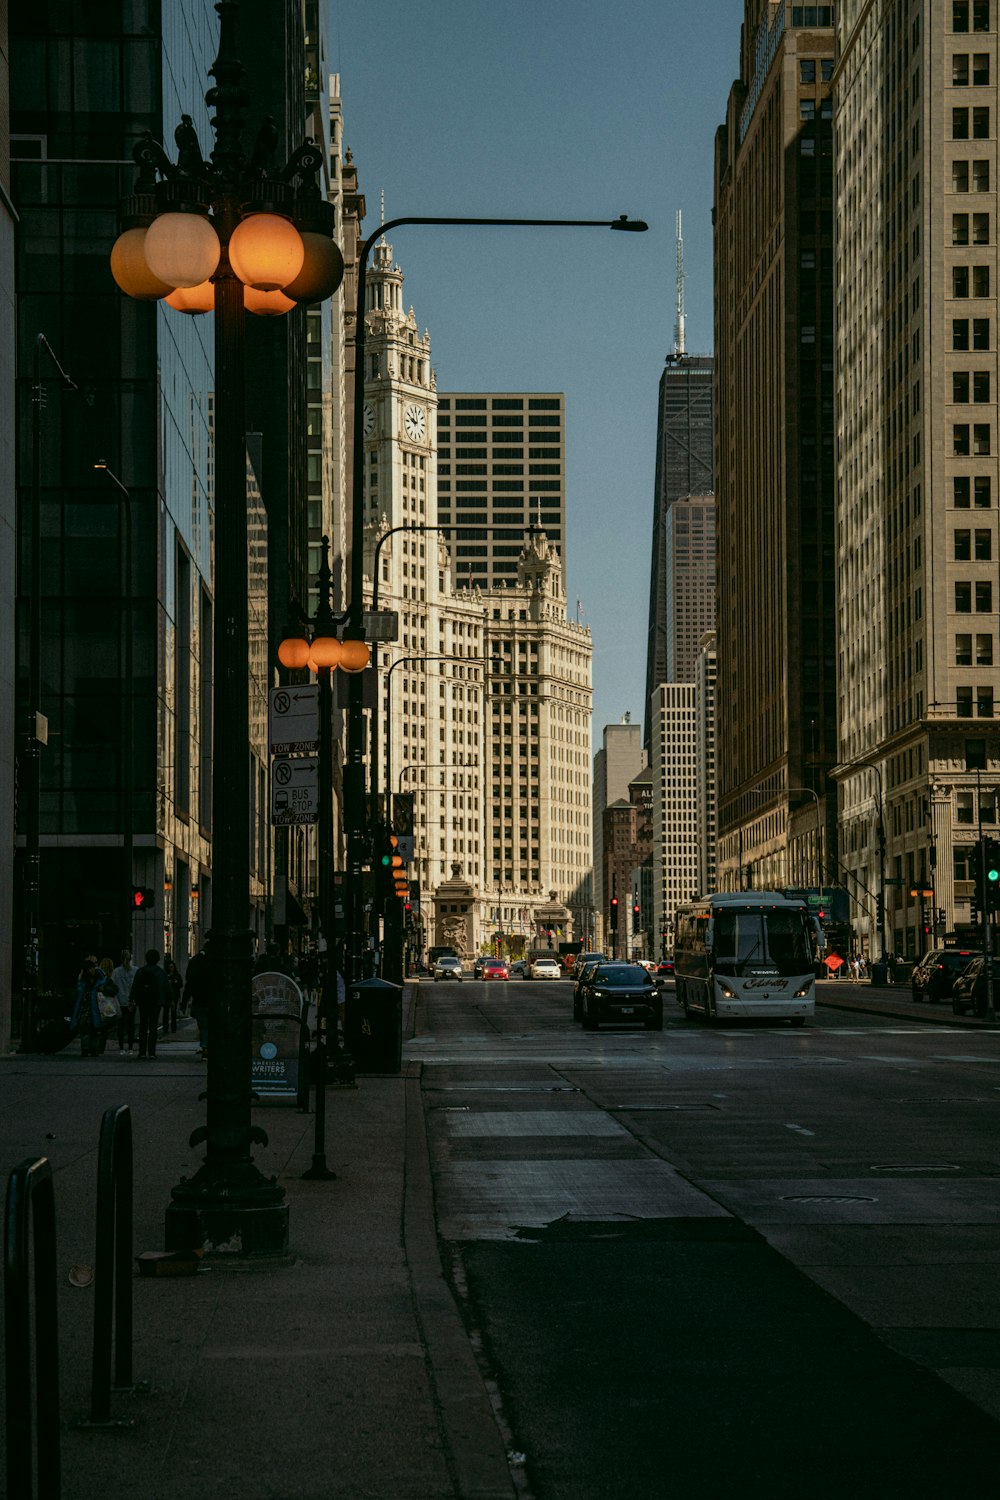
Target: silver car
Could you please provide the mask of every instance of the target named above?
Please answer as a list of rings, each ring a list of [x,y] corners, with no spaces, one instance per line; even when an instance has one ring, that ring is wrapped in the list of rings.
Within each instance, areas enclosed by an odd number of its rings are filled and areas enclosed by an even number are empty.
[[[451,956],[443,956],[436,960],[433,971],[433,978],[437,980],[454,979],[461,981],[463,977],[461,961],[457,957]]]

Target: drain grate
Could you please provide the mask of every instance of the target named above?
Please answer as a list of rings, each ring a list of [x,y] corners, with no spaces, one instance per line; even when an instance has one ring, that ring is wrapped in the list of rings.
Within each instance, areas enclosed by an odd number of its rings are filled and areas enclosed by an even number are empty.
[[[877,1203],[877,1198],[861,1195],[781,1195],[780,1201],[805,1204],[848,1204]]]
[[[925,1164],[874,1164],[869,1169],[874,1172],[899,1172],[903,1173],[924,1172],[940,1172],[961,1171],[960,1164],[945,1163]]]

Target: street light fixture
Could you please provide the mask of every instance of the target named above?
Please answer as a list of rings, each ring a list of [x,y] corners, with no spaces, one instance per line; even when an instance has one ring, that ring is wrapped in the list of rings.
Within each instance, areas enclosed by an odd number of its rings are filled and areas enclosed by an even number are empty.
[[[648,224],[622,215],[616,220],[539,219],[419,216],[403,216],[386,222],[361,245],[357,266],[352,473],[352,548],[348,634],[363,640],[364,582],[363,538],[365,519],[364,466],[364,429],[363,424],[367,298],[366,283],[368,259],[379,238],[400,226],[465,227],[609,228],[616,231],[645,232]],[[348,714],[347,759],[344,775],[344,795],[347,842],[346,896],[348,911],[348,983],[362,978],[362,870],[366,840],[365,766],[363,760],[363,688],[359,679],[350,684]]]
[[[132,152],[139,170],[134,193],[122,205],[122,233],[112,252],[112,274],[125,292],[141,300],[159,300],[210,283],[214,296],[200,299],[215,312],[215,654],[213,776],[213,924],[206,944],[213,991],[212,1041],[208,1055],[207,1122],[191,1136],[191,1146],[206,1142],[206,1158],[192,1179],[181,1178],[167,1210],[167,1247],[206,1246],[219,1255],[282,1255],[288,1246],[288,1211],[281,1186],[261,1174],[250,1155],[253,1142],[267,1143],[265,1131],[251,1124],[251,996],[252,934],[248,926],[250,758],[247,752],[249,701],[246,643],[248,635],[248,561],[244,333],[248,291],[281,292],[291,304],[323,300],[339,286],[344,262],[332,240],[334,209],[321,195],[317,177],[324,147],[307,139],[279,171],[270,165],[278,134],[270,119],[262,124],[249,162],[242,151],[243,113],[249,100],[236,47],[237,0],[217,0],[221,36],[206,102],[213,111],[214,149],[204,160],[190,117],[183,116],[175,134],[179,154],[175,165],[147,131]]]

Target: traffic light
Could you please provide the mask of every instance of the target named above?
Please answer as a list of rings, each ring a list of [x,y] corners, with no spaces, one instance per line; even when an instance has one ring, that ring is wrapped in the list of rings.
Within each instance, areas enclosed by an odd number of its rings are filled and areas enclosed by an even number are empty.
[[[153,889],[134,887],[131,892],[130,903],[131,909],[135,911],[146,910],[152,910],[154,902]]]
[[[640,904],[638,900],[634,900],[632,908],[632,911],[634,919],[638,920],[640,916],[641,912]]]
[[[617,896],[612,896],[610,899],[609,926],[612,931],[617,931],[618,923],[618,908],[619,904]]]
[[[1000,906],[1000,841],[993,838],[986,838],[983,844],[986,902],[988,910],[997,910]]]

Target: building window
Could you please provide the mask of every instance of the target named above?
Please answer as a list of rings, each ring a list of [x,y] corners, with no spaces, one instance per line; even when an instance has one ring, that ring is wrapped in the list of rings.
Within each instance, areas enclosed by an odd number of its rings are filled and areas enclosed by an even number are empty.
[[[816,81],[816,59],[800,59],[800,83],[805,84],[814,84]]]
[[[977,159],[972,162],[972,188],[974,192],[988,192],[990,187],[990,164],[988,159]]]
[[[954,531],[953,538],[953,555],[956,561],[971,560],[971,532],[967,528]]]
[[[952,31],[956,33],[967,33],[969,29],[969,0],[953,0],[952,7]]]
[[[990,346],[990,319],[973,319],[972,324],[973,334],[972,347],[976,350],[988,350]]]
[[[993,718],[993,688],[986,686],[979,686],[976,691],[976,713],[978,717]]]
[[[976,560],[991,560],[991,554],[992,533],[990,529],[977,527],[974,538],[974,555]]]
[[[958,351],[967,351],[969,347],[969,319],[953,319],[952,324],[952,349]]]
[[[957,159],[952,161],[952,190],[957,193],[965,193],[969,191],[969,161],[961,159]]]
[[[988,139],[990,135],[990,111],[988,106],[975,106],[972,111],[972,135],[974,139]]]
[[[965,744],[965,770],[987,770],[986,757],[986,743],[984,739],[966,739]]]
[[[956,508],[968,508],[970,504],[971,481],[969,476],[954,476],[953,481],[953,503]]]
[[[952,215],[952,246],[967,246],[969,242],[969,215],[964,213],[957,213]]]
[[[994,658],[993,645],[993,635],[989,633],[981,633],[976,635],[976,666],[992,666]]]
[[[991,429],[989,424],[975,424],[973,428],[973,451],[976,456],[989,456],[991,452]]]
[[[974,504],[976,508],[991,508],[991,476],[987,475],[974,477]]]
[[[972,613],[972,586],[970,581],[955,581],[954,588],[955,613]]]
[[[957,456],[968,456],[970,452],[970,433],[968,424],[955,424],[953,428],[953,453]]]
[[[988,53],[978,53],[973,55],[972,81],[975,86],[987,86],[990,81],[990,58]]]
[[[990,269],[988,265],[977,265],[972,267],[972,297],[977,298],[985,298],[990,296]]]
[[[992,613],[992,583],[988,580],[976,580],[975,585],[975,604],[976,612],[983,613]]]
[[[986,371],[974,371],[972,380],[973,402],[982,404],[990,402],[990,373]]]
[[[969,82],[969,55],[965,53],[955,53],[952,58],[952,85],[958,87],[967,86]]]
[[[972,666],[972,635],[967,633],[960,633],[955,635],[955,666]]]
[[[952,379],[952,401],[956,404],[968,404],[970,383],[968,372],[960,371],[954,371]]]
[[[953,297],[958,298],[969,298],[969,268],[965,266],[954,266],[952,271],[953,289]]]
[[[972,792],[957,792],[956,797],[956,823],[973,825],[975,815],[974,798]]]
[[[971,718],[973,714],[973,689],[969,686],[961,686],[956,688],[956,713],[958,717]]]
[[[969,107],[953,107],[952,112],[952,140],[965,140],[969,138]]]
[[[990,243],[990,218],[988,213],[974,213],[972,217],[972,242],[977,245]]]

